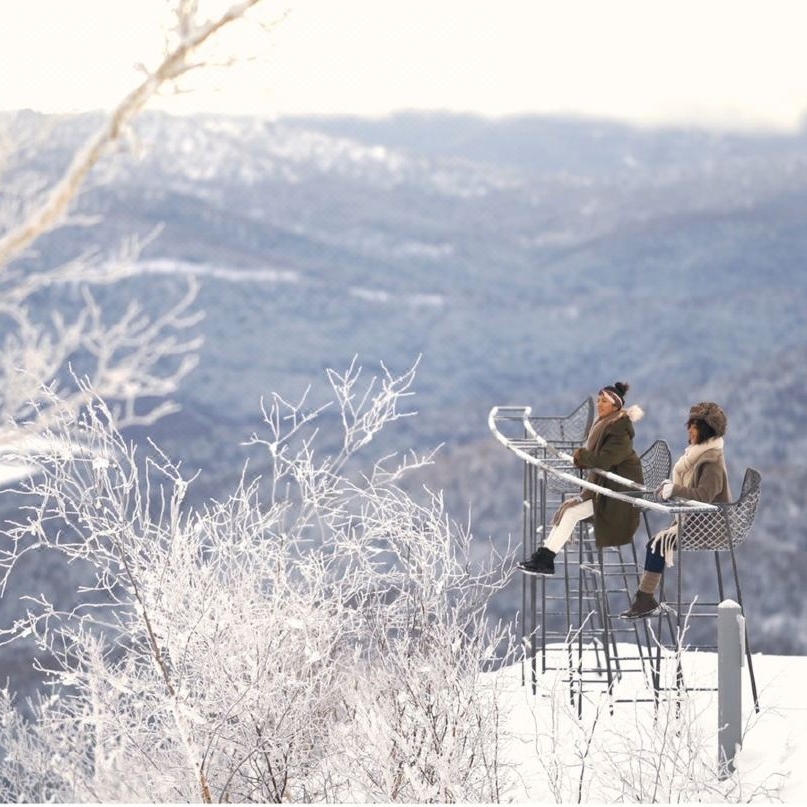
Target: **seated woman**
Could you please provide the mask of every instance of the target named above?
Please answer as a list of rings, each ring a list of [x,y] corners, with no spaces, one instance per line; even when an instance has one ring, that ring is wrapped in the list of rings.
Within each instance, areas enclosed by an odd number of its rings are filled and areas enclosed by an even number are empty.
[[[632,424],[643,416],[643,411],[637,406],[624,408],[624,399],[630,385],[621,381],[600,390],[597,399],[597,419],[591,427],[585,447],[578,448],[573,454],[577,468],[590,468],[589,480],[617,492],[630,489],[597,474],[597,469],[609,471],[638,483],[643,484],[642,465],[633,447],[634,429]],[[527,560],[517,564],[519,569],[527,574],[546,576],[555,575],[554,558],[569,539],[579,521],[593,518],[595,541],[598,547],[630,544],[639,523],[639,510],[628,503],[584,489],[582,495],[565,501],[554,516],[552,529],[544,544]]]
[[[731,497],[724,455],[724,439],[727,423],[726,415],[718,404],[711,402],[701,402],[691,407],[686,425],[689,437],[689,444],[683,455],[676,463],[673,469],[673,481],[667,480],[659,487],[659,494],[665,500],[674,497],[710,503],[731,501]],[[648,542],[644,570],[639,586],[629,609],[621,614],[624,619],[635,619],[651,615],[660,607],[654,596],[667,564],[672,566],[676,545],[679,515],[669,527],[658,533]]]

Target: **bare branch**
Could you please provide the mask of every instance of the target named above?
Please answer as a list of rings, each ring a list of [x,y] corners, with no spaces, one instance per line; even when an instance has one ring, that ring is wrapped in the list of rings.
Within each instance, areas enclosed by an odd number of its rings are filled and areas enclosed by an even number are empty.
[[[166,53],[162,62],[135,88],[114,109],[102,127],[75,156],[62,178],[54,187],[40,206],[29,214],[23,223],[0,238],[0,271],[24,252],[34,240],[57,225],[64,218],[69,206],[92,169],[125,132],[128,126],[163,85],[178,78],[198,66],[190,60],[196,51],[220,30],[243,17],[246,12],[264,0],[244,0],[234,4],[218,18],[201,23],[197,21],[197,4],[182,1],[177,4],[176,11],[179,36],[173,48]]]

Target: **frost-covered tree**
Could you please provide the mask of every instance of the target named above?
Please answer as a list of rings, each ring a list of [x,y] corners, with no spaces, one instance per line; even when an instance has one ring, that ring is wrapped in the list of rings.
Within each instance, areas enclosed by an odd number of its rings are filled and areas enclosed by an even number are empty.
[[[485,603],[502,582],[501,569],[513,561],[491,555],[490,568],[470,562],[470,532],[448,519],[439,494],[409,495],[401,481],[431,461],[431,456],[367,457],[380,428],[409,414],[404,408],[415,371],[364,380],[355,364],[344,374],[329,372],[332,400],[316,406],[304,399],[292,405],[276,394],[264,409],[266,433],[253,436],[267,458],[263,476],[244,480],[233,493],[195,512],[183,504],[190,481],[154,447],[144,463],[116,429],[109,409],[95,397],[78,418],[54,398],[47,405],[61,416],[36,460],[45,471],[22,485],[28,502],[10,529],[1,565],[6,580],[28,552],[51,552],[90,570],[94,584],[77,592],[78,604],[66,612],[36,593],[28,598],[28,614],[5,631],[4,642],[33,636],[49,671],[49,687],[23,720],[10,692],[0,697],[0,795],[4,801],[486,801],[499,800],[500,773],[497,701],[478,686],[482,671],[510,647],[509,630],[487,624]],[[320,455],[316,438],[324,428],[341,430],[341,450]]]
[[[156,95],[182,88],[184,79],[203,68],[221,65],[223,56],[210,50],[224,31],[248,22],[250,13],[264,0],[218,1],[201,4],[196,0],[175,0],[169,4],[171,23],[166,28],[163,58],[153,67],[142,66],[142,80],[109,112],[98,131],[78,150],[60,177],[48,186],[32,171],[11,172],[11,168],[37,147],[35,142],[14,143],[8,130],[0,135],[0,389],[0,453],[24,453],[35,447],[35,438],[49,427],[53,414],[43,390],[58,391],[60,402],[78,412],[88,401],[84,388],[71,383],[73,371],[90,381],[93,389],[115,412],[118,427],[151,423],[173,409],[171,398],[179,383],[195,365],[195,352],[200,343],[187,330],[197,319],[191,309],[196,289],[190,284],[186,293],[164,303],[162,310],[149,313],[134,299],[114,312],[104,311],[96,293],[99,286],[113,283],[131,274],[141,244],[133,236],[113,255],[100,255],[92,240],[92,223],[72,213],[74,201],[93,171],[130,137],[132,122]],[[68,225],[85,227],[86,237],[73,258],[56,267],[33,260],[38,239]],[[47,290],[71,285],[78,289],[70,307],[57,308]],[[24,433],[11,426],[22,422],[28,427]]]
[[[266,433],[253,441],[267,452],[264,478],[249,479],[200,511],[184,501],[191,480],[154,446],[148,456],[124,437],[126,426],[148,425],[172,409],[170,397],[194,364],[194,288],[151,316],[133,300],[112,314],[99,303],[98,289],[132,274],[140,245],[128,240],[115,256],[98,255],[91,245],[91,223],[73,213],[73,202],[92,173],[125,141],[133,121],[152,97],[214,60],[205,47],[262,2],[175,2],[164,58],[109,115],[51,188],[18,170],[0,193],[0,449],[40,469],[19,483],[20,506],[2,536],[0,593],[29,560],[56,555],[74,595],[57,601],[37,589],[23,597],[24,610],[0,626],[0,644],[34,649],[29,658],[46,683],[33,702],[19,703],[13,691],[0,690],[0,793],[4,801],[496,800],[498,787],[497,711],[474,685],[483,667],[508,645],[508,632],[486,624],[486,599],[499,586],[501,558],[493,570],[475,569],[469,557],[470,532],[447,519],[439,493],[413,498],[398,484],[431,459],[414,455],[356,463],[379,430],[399,417],[414,371],[398,377],[386,373],[362,389],[358,369],[329,374],[338,421],[305,400],[293,405],[273,396],[266,410]],[[58,267],[35,261],[37,241],[64,226],[88,225],[88,242],[73,258]],[[40,305],[53,286],[71,284],[81,305],[64,311]],[[331,457],[315,450],[318,428],[342,424],[342,449]],[[0,171],[13,165],[15,144],[0,140]]]

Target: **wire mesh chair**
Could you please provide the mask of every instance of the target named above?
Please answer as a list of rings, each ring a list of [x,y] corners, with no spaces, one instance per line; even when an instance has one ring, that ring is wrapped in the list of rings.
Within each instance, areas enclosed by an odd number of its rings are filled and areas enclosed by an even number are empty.
[[[745,473],[739,497],[732,503],[718,505],[718,511],[682,515],[679,530],[679,546],[682,551],[732,551],[743,543],[753,525],[761,491],[761,475],[754,469],[748,468]]]
[[[683,514],[678,515],[676,598],[673,607],[676,619],[674,640],[677,646],[681,643],[683,612],[687,611],[689,616],[703,616],[716,617],[716,612],[696,613],[695,607],[703,609],[715,608],[725,599],[725,589],[720,557],[722,553],[729,552],[735,591],[738,604],[743,609],[742,595],[735,553],[735,549],[745,541],[753,525],[761,494],[761,475],[756,469],[748,468],[745,472],[740,494],[735,501],[728,503],[715,503],[715,509],[704,512]],[[683,585],[684,558],[691,552],[712,552],[714,556],[718,589],[718,602],[684,602]],[[744,628],[745,652],[755,708],[759,712],[759,703],[747,626]],[[677,675],[677,686],[683,686],[679,655]],[[660,665],[660,642],[657,651],[657,664]],[[664,593],[664,583],[662,582],[662,598]]]
[[[639,456],[642,465],[644,485],[648,496],[658,489],[660,485],[670,477],[672,464],[672,456],[668,443],[663,440],[657,440]],[[641,510],[641,516],[648,539],[652,538],[652,534],[647,510]],[[635,545],[633,545],[633,554],[636,561],[636,552]]]
[[[566,460],[553,455],[552,449],[564,452],[569,452],[580,446],[585,442],[594,419],[594,400],[588,397],[574,411],[564,417],[531,416],[528,420],[537,433],[545,439],[550,447],[545,458],[549,464],[561,471],[574,473],[578,471]],[[557,494],[579,494],[579,488],[572,483],[551,475],[545,481],[547,490]]]
[[[530,416],[529,421],[534,424],[538,433],[543,436],[545,440],[556,448],[569,447],[577,447],[586,439],[593,421],[594,407],[593,399],[587,398],[577,408],[568,415],[562,417],[554,416]]]
[[[662,482],[669,478],[672,462],[671,452],[666,440],[656,440],[640,457],[642,468],[645,488],[649,491],[654,491],[660,486]]]

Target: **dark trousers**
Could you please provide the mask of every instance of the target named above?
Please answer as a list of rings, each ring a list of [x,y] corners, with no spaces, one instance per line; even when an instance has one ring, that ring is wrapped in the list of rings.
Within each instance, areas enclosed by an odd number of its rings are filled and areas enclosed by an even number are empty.
[[[646,551],[646,557],[644,567],[646,571],[663,574],[665,567],[665,560],[663,555],[658,550],[654,551],[651,549],[652,539],[648,541]]]

